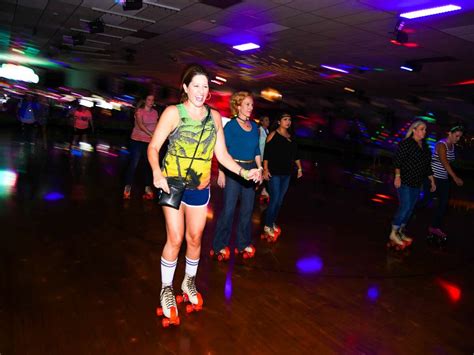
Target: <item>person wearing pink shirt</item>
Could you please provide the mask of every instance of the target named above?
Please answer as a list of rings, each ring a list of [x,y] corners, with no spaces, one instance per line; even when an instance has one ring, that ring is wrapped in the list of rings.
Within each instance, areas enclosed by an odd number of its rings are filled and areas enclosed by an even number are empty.
[[[90,110],[85,106],[79,105],[77,109],[73,111],[72,115],[73,117],[73,137],[71,145],[73,146],[77,145],[79,141],[86,140],[87,142],[87,136],[93,128],[92,114]]]
[[[146,183],[143,199],[150,200],[154,198],[152,187],[153,179],[147,157],[147,152],[148,146],[158,121],[158,112],[153,108],[154,102],[154,95],[148,95],[144,101],[142,100],[138,105],[135,114],[135,124],[131,135],[130,152],[130,161],[126,172],[125,181],[125,186],[123,194],[123,199],[130,199],[131,193],[131,188],[137,167],[141,158],[146,158],[145,184]]]

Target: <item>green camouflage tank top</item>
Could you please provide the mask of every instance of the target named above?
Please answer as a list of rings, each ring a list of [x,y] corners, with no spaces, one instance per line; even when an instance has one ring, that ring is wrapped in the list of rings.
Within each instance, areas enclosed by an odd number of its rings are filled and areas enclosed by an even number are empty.
[[[209,117],[206,122],[207,115],[201,121],[193,120],[189,115],[183,103],[177,105],[180,117],[180,121],[176,129],[170,134],[169,139],[168,149],[163,161],[163,174],[168,177],[185,177],[200,137],[204,121],[205,123],[204,132],[189,173],[187,175],[188,189],[205,189],[210,185],[211,167],[212,159],[217,136],[215,125],[208,106]]]

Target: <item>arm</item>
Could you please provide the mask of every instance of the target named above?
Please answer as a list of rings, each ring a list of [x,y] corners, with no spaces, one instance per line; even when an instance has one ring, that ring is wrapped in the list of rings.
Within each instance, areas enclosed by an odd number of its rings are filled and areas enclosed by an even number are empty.
[[[148,158],[153,174],[153,182],[155,187],[160,188],[166,193],[169,193],[169,189],[166,178],[162,174],[159,162],[159,151],[169,135],[177,126],[179,122],[179,114],[176,106],[169,106],[164,111],[159,121],[153,134],[151,142],[149,144],[147,152]]]
[[[297,174],[297,178],[303,177],[302,176],[303,174],[301,162],[298,158],[298,160],[295,160],[295,164],[297,165],[298,170]]]
[[[402,161],[406,159],[406,152],[405,143],[407,141],[401,141],[398,147],[394,158],[395,174],[394,185],[396,189],[400,188],[401,184],[401,167]]]
[[[216,111],[212,109],[211,113],[215,123],[216,129],[217,138],[215,147],[214,152],[219,163],[221,164],[230,171],[238,175],[243,177],[247,180],[253,179],[256,183],[259,179],[259,173],[258,169],[254,169],[248,170],[241,168],[240,165],[235,162],[228,152],[226,147],[224,134],[223,132],[221,118],[220,114]]]
[[[462,186],[463,185],[463,181],[457,176],[451,167],[449,162],[447,158],[447,149],[444,143],[438,143],[435,149],[443,166],[451,177],[452,177],[454,181],[458,186]]]
[[[263,163],[263,177],[265,180],[269,180],[271,176],[268,165],[269,158],[271,158],[273,149],[273,144],[269,142],[271,141],[275,134],[275,132],[271,132],[267,137],[265,148],[265,153]]]
[[[141,130],[151,137],[153,136],[153,132],[147,129],[143,122],[143,114],[141,110],[137,110],[135,113],[134,118],[135,116],[135,122],[140,130]]]

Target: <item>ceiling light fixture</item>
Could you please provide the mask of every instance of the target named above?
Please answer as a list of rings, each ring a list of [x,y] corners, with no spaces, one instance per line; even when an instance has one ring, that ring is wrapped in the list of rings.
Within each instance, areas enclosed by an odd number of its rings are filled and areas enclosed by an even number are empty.
[[[157,22],[156,21],[141,17],[130,15],[124,14],[120,12],[113,11],[99,8],[95,7],[92,7],[92,10],[95,11],[104,13],[121,17],[123,17],[140,21],[151,23],[153,24]]]
[[[321,65],[321,67],[331,70],[347,74],[349,73],[348,71],[338,68],[326,65]]]
[[[400,17],[409,19],[413,19],[423,17],[440,14],[454,11],[461,10],[461,6],[454,5],[450,4],[451,5],[447,5],[438,7],[424,9],[405,13],[400,14]]]
[[[253,43],[249,42],[251,43],[247,43],[238,45],[234,45],[233,48],[238,50],[241,51],[245,51],[253,49],[257,49],[260,48],[260,45]]]
[[[405,66],[400,66],[401,69],[408,71],[413,72],[413,68],[412,68]]]
[[[227,79],[224,78],[219,76],[214,77],[218,80],[222,81],[223,82],[227,82]]]
[[[176,7],[171,6],[157,3],[155,2],[143,0],[143,4],[147,4],[146,5],[158,7],[167,10],[175,11],[177,12],[181,11],[181,9]]]

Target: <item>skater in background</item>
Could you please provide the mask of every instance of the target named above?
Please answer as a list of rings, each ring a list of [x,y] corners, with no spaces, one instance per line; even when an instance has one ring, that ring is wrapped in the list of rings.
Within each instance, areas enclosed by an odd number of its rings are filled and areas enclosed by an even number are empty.
[[[37,121],[40,127],[40,131],[43,148],[46,149],[47,147],[47,128],[48,120],[50,113],[50,108],[49,103],[47,98],[43,96],[39,96],[37,106]]]
[[[264,155],[264,151],[267,137],[269,133],[270,120],[268,116],[262,116],[260,120],[260,124],[259,131],[260,135],[259,140],[259,144],[261,156],[262,158]],[[269,200],[269,196],[268,192],[266,188],[266,183],[264,182],[263,181],[262,185],[259,198],[261,203],[270,201]]]
[[[207,217],[207,205],[210,198],[210,182],[212,158],[215,153],[218,162],[232,172],[246,179],[258,182],[261,178],[260,170],[256,169],[249,170],[241,167],[227,152],[220,114],[204,104],[209,94],[209,76],[203,68],[197,65],[191,65],[184,73],[182,81],[182,96],[180,104],[167,107],[161,116],[148,148],[148,158],[152,168],[154,185],[168,194],[170,190],[166,177],[187,177],[187,185],[179,210],[169,207],[162,207],[166,225],[167,240],[162,253],[161,264],[162,289],[159,295],[163,313],[170,323],[179,324],[179,318],[173,288],[174,275],[182,242],[186,238],[186,258],[185,276],[181,285],[183,293],[187,295],[190,302],[198,309],[202,306],[203,300],[196,288],[195,280],[200,258],[202,236]],[[169,141],[168,149],[161,167],[158,157],[161,148],[167,137]],[[203,129],[203,135],[191,168],[189,166]]]
[[[281,228],[276,225],[276,220],[289,184],[294,161],[297,167],[297,178],[301,178],[303,174],[301,163],[299,159],[297,145],[290,131],[292,120],[289,114],[285,113],[280,116],[276,123],[276,129],[271,132],[268,136],[266,142],[264,158],[264,179],[268,181],[268,186],[270,198],[269,204],[266,211],[265,222],[263,233],[263,237],[270,241],[276,241],[281,232]]]
[[[449,175],[457,186],[463,186],[463,180],[458,177],[453,169],[452,170],[451,164],[455,159],[455,146],[461,138],[464,130],[462,126],[454,126],[448,133],[447,137],[441,140],[436,143],[434,153],[432,157],[431,165],[436,185],[436,192],[433,194],[437,196],[437,202],[429,231],[430,235],[441,238],[446,238],[447,234],[442,230],[443,224],[443,218],[448,207],[449,193]]]
[[[31,94],[26,94],[19,104],[17,112],[17,116],[21,124],[22,144],[27,143],[34,145],[36,140],[37,110],[38,105],[34,98]]]
[[[436,191],[436,186],[431,167],[431,152],[425,140],[427,125],[422,121],[415,121],[408,129],[405,139],[401,141],[397,149],[394,160],[395,174],[394,185],[398,192],[399,200],[399,206],[392,222],[391,232],[389,238],[389,245],[399,248],[403,248],[411,243],[413,239],[406,235],[405,228],[412,214],[420,193],[424,180],[428,177],[431,183],[431,192]]]
[[[152,186],[153,180],[151,169],[147,157],[147,152],[148,146],[151,140],[158,121],[158,112],[153,108],[155,99],[153,95],[147,95],[145,99],[140,101],[137,106],[134,116],[134,127],[131,135],[130,148],[130,158],[125,177],[125,185],[123,193],[123,198],[127,200],[131,198],[131,187],[133,183],[137,168],[141,158],[145,159],[145,192],[142,197],[146,200],[152,200],[154,197]]]
[[[251,243],[251,220],[255,197],[255,184],[244,179],[239,175],[220,167],[217,184],[224,189],[224,197],[223,208],[217,222],[211,254],[217,256],[218,260],[228,260],[230,252],[228,247],[231,235],[235,208],[240,199],[240,207],[237,231],[236,246],[236,251],[242,253],[244,257],[253,257],[255,253],[255,248]],[[254,102],[250,92],[242,91],[232,94],[230,101],[230,106],[233,117],[224,127],[224,133],[227,150],[234,160],[244,169],[258,168],[260,172],[263,170],[259,145],[259,127],[251,118]]]
[[[87,141],[89,133],[93,133],[94,129],[93,123],[92,114],[88,107],[79,104],[77,108],[72,112],[72,117],[73,121],[72,124],[73,130],[71,144],[71,148],[76,146],[82,141]]]

